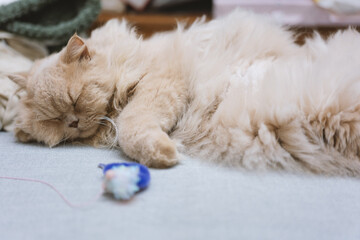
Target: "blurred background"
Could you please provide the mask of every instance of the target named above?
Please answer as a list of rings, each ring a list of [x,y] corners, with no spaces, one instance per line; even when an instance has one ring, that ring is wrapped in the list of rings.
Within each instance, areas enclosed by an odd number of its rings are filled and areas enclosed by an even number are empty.
[[[357,26],[360,25],[360,0],[127,0],[123,1],[115,0],[102,0],[103,11],[99,19],[100,23],[116,16],[115,12],[123,15],[138,26],[140,31],[146,35],[151,35],[152,32],[172,29],[175,25],[177,20],[183,20],[192,21],[198,16],[206,15],[208,19],[221,17],[236,8],[248,9],[255,12],[265,14],[269,14],[283,24],[299,28],[328,28],[343,27],[349,25]]]
[[[37,41],[43,44],[52,51],[57,50],[64,45],[71,35],[75,32],[84,36],[88,35],[92,30],[102,25],[111,18],[126,19],[137,28],[139,33],[146,38],[154,33],[173,29],[178,21],[193,22],[197,17],[206,16],[207,20],[221,17],[236,8],[248,9],[255,12],[270,15],[282,24],[288,25],[298,32],[298,42],[301,43],[302,39],[315,29],[326,35],[336,30],[350,25],[356,27],[360,26],[360,0],[0,0],[0,30],[22,37]]]

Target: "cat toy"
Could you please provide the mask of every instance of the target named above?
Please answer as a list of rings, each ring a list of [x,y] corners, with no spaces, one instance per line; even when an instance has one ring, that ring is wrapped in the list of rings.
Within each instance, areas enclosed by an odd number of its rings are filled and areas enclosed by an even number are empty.
[[[64,201],[67,205],[73,208],[82,208],[87,207],[94,204],[101,196],[104,192],[112,193],[115,199],[120,200],[128,200],[136,193],[148,187],[150,182],[150,174],[148,169],[143,165],[136,163],[111,163],[109,164],[99,164],[98,167],[102,169],[104,174],[103,187],[104,190],[99,193],[94,200],[85,203],[75,204],[69,201],[56,187],[49,183],[45,181],[37,179],[4,176],[0,176],[0,179],[13,180],[32,182],[43,184],[49,187],[57,193]]]
[[[113,194],[115,199],[122,200],[127,200],[131,198],[135,193],[140,191],[148,187],[150,180],[150,174],[148,169],[143,165],[136,163],[113,163],[109,164],[99,164],[99,168],[103,169],[104,178],[103,187],[106,192]]]

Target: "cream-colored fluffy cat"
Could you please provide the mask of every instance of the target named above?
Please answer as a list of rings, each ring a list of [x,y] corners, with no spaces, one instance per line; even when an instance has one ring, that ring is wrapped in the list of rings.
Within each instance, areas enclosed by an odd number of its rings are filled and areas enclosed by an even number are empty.
[[[16,137],[22,142],[39,141],[53,147],[63,141],[79,141],[97,146],[117,144],[130,158],[152,167],[170,167],[179,161],[178,151],[205,159],[244,167],[248,169],[283,169],[295,172],[301,171],[335,175],[360,176],[360,34],[353,30],[339,32],[326,41],[317,36],[301,47],[295,44],[291,33],[263,17],[236,10],[226,18],[205,23],[199,21],[187,29],[180,26],[175,31],[157,35],[144,41],[123,21],[111,20],[103,27],[94,31],[89,39],[82,39],[75,34],[63,50],[35,63],[31,72],[11,77],[26,90],[17,119]]]

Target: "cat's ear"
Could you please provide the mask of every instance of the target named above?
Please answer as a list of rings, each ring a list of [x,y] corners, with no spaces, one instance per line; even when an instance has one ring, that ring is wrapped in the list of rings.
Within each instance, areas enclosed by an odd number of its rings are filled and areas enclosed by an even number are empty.
[[[67,44],[63,58],[63,60],[67,63],[71,63],[76,61],[87,60],[91,59],[88,49],[86,45],[82,39],[76,34],[74,34],[70,39]]]
[[[8,78],[14,82],[21,87],[24,88],[26,87],[27,80],[28,74],[27,72],[19,72],[21,73],[10,74],[9,73]]]

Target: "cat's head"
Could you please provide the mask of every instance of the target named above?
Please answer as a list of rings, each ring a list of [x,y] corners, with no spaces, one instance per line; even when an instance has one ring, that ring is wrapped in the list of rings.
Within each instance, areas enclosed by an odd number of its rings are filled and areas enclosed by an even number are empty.
[[[115,86],[113,82],[105,79],[96,66],[99,62],[99,58],[95,66],[94,59],[97,57],[95,52],[86,45],[84,40],[76,35],[74,35],[63,50],[44,59],[35,62],[31,70],[25,74],[19,74],[10,76],[10,78],[23,88],[27,92],[21,100],[16,121],[16,126],[15,133],[18,139],[23,142],[34,141],[42,142],[52,147],[65,140],[83,139],[88,138],[94,135],[98,129],[102,119],[108,113]]]

